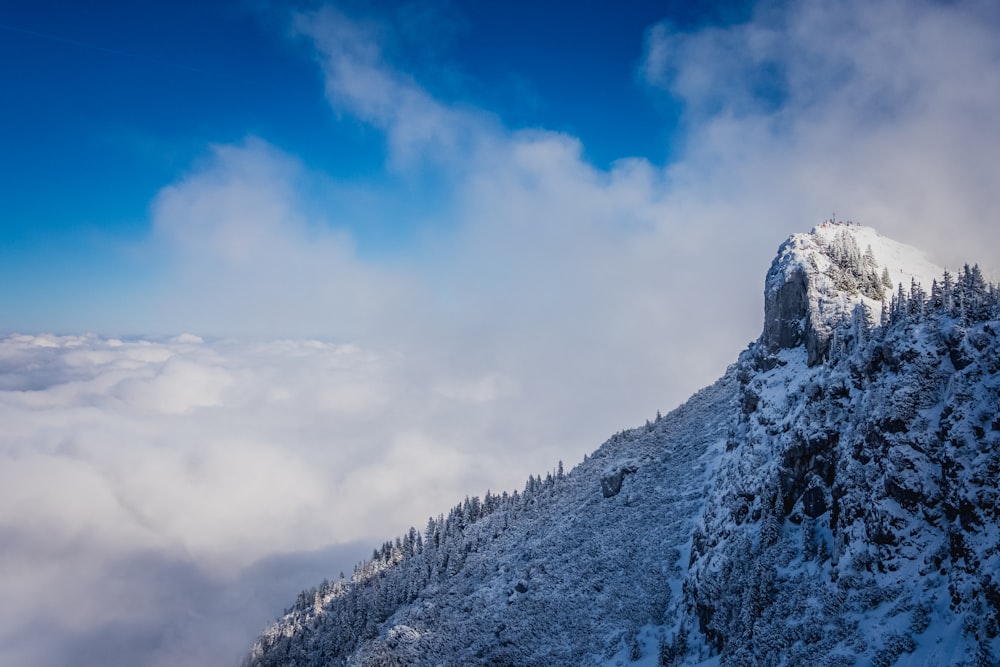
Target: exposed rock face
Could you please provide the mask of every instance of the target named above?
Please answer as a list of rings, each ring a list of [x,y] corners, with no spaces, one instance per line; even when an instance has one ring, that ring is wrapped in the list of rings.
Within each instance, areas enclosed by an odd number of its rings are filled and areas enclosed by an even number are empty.
[[[803,506],[803,510],[806,515],[811,518],[817,518],[827,511],[825,495],[823,489],[817,485],[808,489],[802,497]]]
[[[799,346],[803,341],[807,322],[809,318],[808,279],[806,272],[798,268],[787,277],[779,273],[781,266],[772,266],[771,272],[775,274],[776,288],[766,292],[763,340],[771,350],[787,349]]]
[[[861,302],[861,298],[850,299],[837,292],[821,266],[825,259],[823,248],[812,235],[795,235],[782,245],[768,272],[765,284],[765,315],[762,342],[771,352],[803,346],[807,349],[809,366],[821,362],[828,352],[830,335],[833,326],[848,315],[852,306]]]
[[[637,467],[633,465],[628,465],[620,468],[614,472],[604,476],[601,480],[602,497],[609,498],[616,496],[620,491],[626,475],[637,472]]]
[[[808,234],[795,234],[782,244],[768,272],[765,283],[765,315],[762,342],[771,352],[805,346],[809,366],[820,364],[828,355],[833,331],[852,318],[857,307],[863,306],[871,317],[881,313],[881,302],[897,282],[908,288],[912,280],[925,283],[925,289],[929,288],[930,280],[939,276],[940,271],[925,260],[918,251],[886,239],[869,228],[839,223],[825,223]],[[879,248],[878,255],[871,248],[872,244]]]

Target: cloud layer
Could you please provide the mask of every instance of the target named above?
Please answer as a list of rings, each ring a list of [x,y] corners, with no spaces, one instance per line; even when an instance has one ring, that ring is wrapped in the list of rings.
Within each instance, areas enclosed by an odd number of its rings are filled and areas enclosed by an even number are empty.
[[[301,588],[351,568],[370,546],[447,508],[470,491],[519,484],[511,456],[537,463],[552,452],[504,451],[494,439],[506,428],[486,406],[513,390],[502,377],[413,379],[421,373],[398,358],[353,346],[305,340],[259,343],[213,342],[187,335],[160,342],[93,337],[13,336],[0,340],[3,386],[0,392],[0,493],[5,511],[0,519],[0,596],[23,604],[4,606],[0,661],[13,664],[60,664],[73,652],[79,664],[107,664],[107,656],[131,665],[216,664],[234,659],[262,626]],[[35,627],[46,627],[59,642],[39,642]]]

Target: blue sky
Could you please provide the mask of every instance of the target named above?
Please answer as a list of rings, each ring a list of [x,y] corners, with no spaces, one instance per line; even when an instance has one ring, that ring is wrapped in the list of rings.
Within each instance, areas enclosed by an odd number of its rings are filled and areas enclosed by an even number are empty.
[[[158,253],[148,242],[150,204],[157,192],[189,171],[213,144],[226,144],[254,135],[291,154],[313,170],[346,183],[379,184],[385,202],[377,212],[336,221],[352,233],[362,254],[405,251],[408,237],[435,215],[429,189],[440,187],[436,173],[417,180],[386,171],[385,135],[362,119],[334,112],[324,97],[321,74],[304,41],[289,33],[290,12],[260,3],[82,2],[7,2],[0,12],[0,83],[9,102],[0,113],[2,240],[5,328],[19,330],[90,328],[139,333],[145,323],[111,311],[103,324],[98,313],[110,301],[141,302],[143,289],[155,288]],[[430,93],[445,101],[487,109],[509,128],[540,127],[580,137],[586,159],[602,169],[621,157],[642,156],[661,164],[668,159],[677,130],[674,102],[650,94],[637,76],[646,28],[666,17],[685,27],[746,17],[745,8],[683,3],[629,3],[610,12],[604,3],[582,3],[570,15],[553,5],[526,2],[418,3],[383,2],[345,4],[352,17],[383,24],[388,62],[412,74]],[[427,211],[418,221],[411,214],[415,208]]]

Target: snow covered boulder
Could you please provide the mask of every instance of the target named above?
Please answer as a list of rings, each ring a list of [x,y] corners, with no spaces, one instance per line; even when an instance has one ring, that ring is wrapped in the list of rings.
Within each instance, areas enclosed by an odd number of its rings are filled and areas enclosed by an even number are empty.
[[[638,469],[636,465],[625,465],[603,476],[601,480],[601,488],[603,497],[608,498],[616,496],[621,490],[622,485],[626,475],[635,473]]]

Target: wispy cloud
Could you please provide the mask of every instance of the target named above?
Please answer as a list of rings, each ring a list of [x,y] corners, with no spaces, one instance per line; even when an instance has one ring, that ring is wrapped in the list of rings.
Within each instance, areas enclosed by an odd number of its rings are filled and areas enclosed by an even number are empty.
[[[714,186],[722,199],[749,212],[751,222],[792,211],[802,219],[828,209],[847,214],[936,253],[938,262],[952,266],[969,259],[996,263],[978,250],[1000,242],[1000,227],[985,222],[993,217],[997,140],[1000,121],[992,111],[1000,100],[1000,48],[996,39],[1000,16],[993,3],[905,0],[877,3],[851,2],[834,5],[809,0],[792,3],[761,3],[749,23],[684,33],[662,23],[649,29],[641,74],[646,83],[684,103],[688,148],[671,170],[697,193]]]
[[[457,159],[478,148],[500,130],[499,123],[483,110],[457,107],[437,101],[407,73],[393,68],[383,59],[382,46],[385,26],[352,19],[337,9],[327,6],[313,12],[298,14],[292,22],[296,31],[311,40],[323,64],[327,97],[335,111],[353,115],[382,129],[387,134],[392,162],[399,168],[412,167],[414,163],[425,161],[439,163]]]

